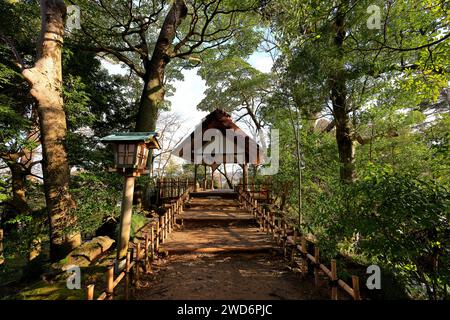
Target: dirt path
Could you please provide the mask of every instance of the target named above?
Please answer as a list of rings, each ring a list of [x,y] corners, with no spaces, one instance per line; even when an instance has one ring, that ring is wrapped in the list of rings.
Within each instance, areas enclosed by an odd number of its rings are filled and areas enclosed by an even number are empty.
[[[143,300],[239,300],[294,300],[317,299],[328,299],[328,294],[322,290],[317,291],[311,279],[304,279],[298,274],[288,268],[286,262],[281,259],[278,254],[269,254],[217,254],[181,255],[168,258],[153,267],[153,274],[143,277],[140,288],[135,291],[134,299]]]
[[[160,256],[166,257],[153,262],[151,274],[142,276],[139,288],[134,291],[134,298],[140,300],[204,300],[262,300],[279,299],[283,300],[328,299],[328,292],[324,290],[317,290],[311,278],[303,279],[300,275],[289,268],[287,263],[283,258],[278,247],[271,238],[257,228],[253,216],[241,208],[235,199],[197,198],[191,200],[183,216],[184,228],[173,232],[160,248]]]

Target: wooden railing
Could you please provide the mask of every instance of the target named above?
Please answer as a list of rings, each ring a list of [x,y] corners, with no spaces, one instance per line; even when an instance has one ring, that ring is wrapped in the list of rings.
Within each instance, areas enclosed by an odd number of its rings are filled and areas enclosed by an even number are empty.
[[[106,278],[106,289],[100,293],[96,300],[113,300],[116,288],[124,279],[124,296],[125,300],[129,300],[129,293],[130,285],[136,285],[140,279],[141,267],[143,266],[144,272],[148,272],[150,268],[150,264],[159,250],[159,246],[164,243],[168,236],[173,230],[176,222],[177,216],[183,212],[183,206],[189,199],[190,192],[192,192],[192,187],[187,187],[177,200],[168,205],[166,213],[158,219],[147,224],[140,230],[151,230],[140,237],[136,237],[137,240],[134,248],[130,248],[127,254],[125,268],[115,278],[114,271],[114,266],[109,266],[105,276]],[[87,300],[94,300],[95,296],[95,284],[89,284],[86,288]],[[140,242],[143,237],[145,242]]]
[[[352,275],[352,286],[350,286],[337,276],[337,267],[336,260],[332,259],[330,263],[330,269],[320,261],[320,250],[315,244],[312,250],[308,250],[307,241],[304,235],[299,235],[295,227],[289,226],[284,218],[277,219],[273,213],[263,208],[251,195],[248,191],[245,191],[241,188],[237,188],[239,200],[247,210],[251,211],[257,220],[262,231],[272,235],[276,242],[283,247],[285,257],[288,257],[288,249],[291,249],[291,263],[299,267],[303,274],[308,274],[309,262],[313,265],[314,271],[315,285],[319,287],[320,281],[320,269],[330,279],[331,295],[331,300],[338,300],[338,287],[340,287],[355,300],[361,300],[359,286],[359,276]],[[297,251],[301,258],[301,265],[295,259]]]
[[[156,184],[156,188],[158,200],[158,202],[163,199],[171,199],[178,198],[186,192],[190,188],[195,186],[193,180],[185,179],[168,179],[162,178],[157,180]]]
[[[270,194],[271,187],[270,185],[263,183],[249,183],[247,186],[247,190],[246,190],[252,197],[257,199],[258,201],[262,201],[265,203],[271,203],[272,201],[271,192]],[[243,189],[243,186],[242,181],[235,187],[238,189]]]

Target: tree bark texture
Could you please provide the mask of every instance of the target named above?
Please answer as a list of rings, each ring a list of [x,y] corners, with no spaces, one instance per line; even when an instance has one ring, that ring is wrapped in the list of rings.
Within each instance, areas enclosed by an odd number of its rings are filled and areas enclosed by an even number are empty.
[[[43,158],[42,165],[43,169],[45,194],[50,223],[50,255],[52,261],[60,260],[81,243],[81,238],[79,232],[67,231],[76,224],[76,218],[70,211],[75,207],[75,203],[69,191],[70,173],[66,149],[64,144],[67,128],[62,95],[62,51],[66,6],[63,0],[41,0],[41,11],[42,23],[41,38],[38,45],[38,57],[34,67],[23,71],[24,76],[31,86],[31,95],[37,101]]]

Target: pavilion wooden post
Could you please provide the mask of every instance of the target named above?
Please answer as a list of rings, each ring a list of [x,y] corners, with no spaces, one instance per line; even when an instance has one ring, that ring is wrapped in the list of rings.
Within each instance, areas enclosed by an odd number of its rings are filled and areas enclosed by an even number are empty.
[[[123,198],[121,207],[120,226],[120,233],[118,238],[118,242],[116,273],[122,268],[121,264],[126,262],[125,261],[129,243],[131,228],[132,210],[134,189],[135,181],[135,177],[131,175],[126,175],[124,184],[123,193]]]
[[[243,171],[243,187],[244,191],[248,191],[248,164],[246,163],[242,165]]]
[[[215,170],[212,166],[211,168],[211,190],[214,190],[214,182],[215,178],[214,176]]]
[[[207,188],[207,167],[208,166],[204,165],[204,183],[203,188],[206,192]]]
[[[194,192],[197,192],[198,190],[197,184],[198,174],[198,165],[196,164],[194,164]]]

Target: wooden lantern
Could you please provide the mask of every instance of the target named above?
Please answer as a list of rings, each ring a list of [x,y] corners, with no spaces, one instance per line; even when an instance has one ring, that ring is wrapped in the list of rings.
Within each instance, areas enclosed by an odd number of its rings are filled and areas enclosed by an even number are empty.
[[[115,164],[111,171],[119,171],[126,172],[130,171],[134,173],[142,173],[146,171],[148,157],[151,149],[161,149],[157,137],[157,133],[150,132],[148,133],[119,133],[111,135],[100,140],[103,142],[112,143],[114,148]]]

